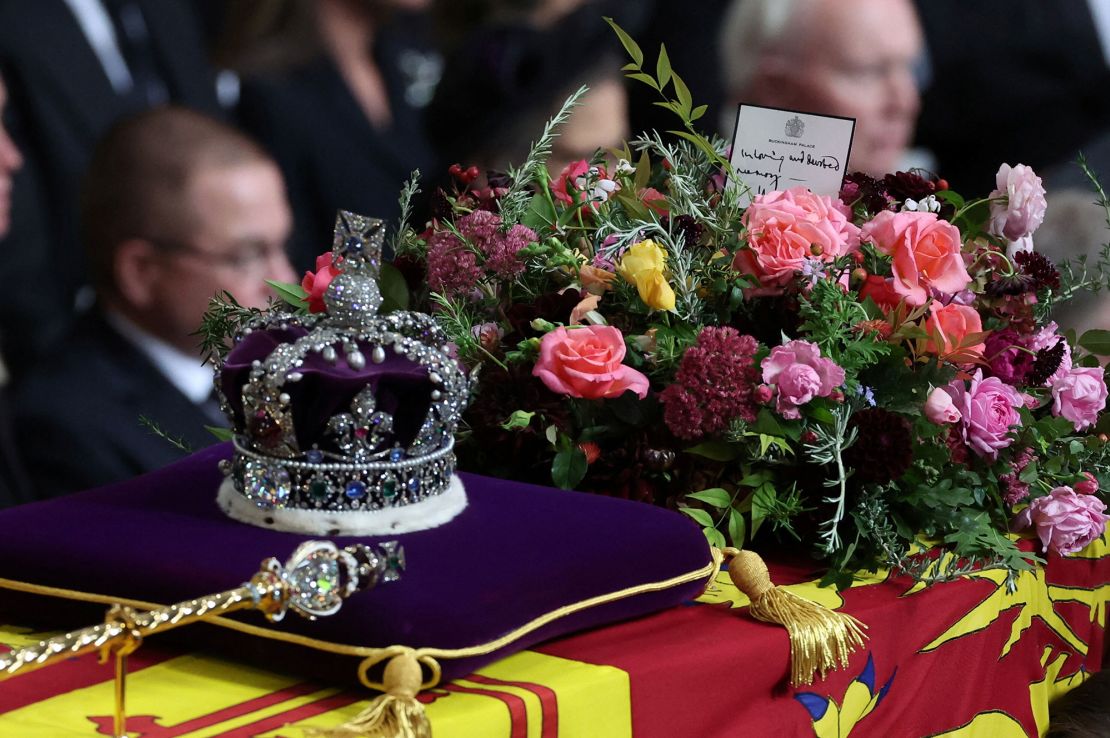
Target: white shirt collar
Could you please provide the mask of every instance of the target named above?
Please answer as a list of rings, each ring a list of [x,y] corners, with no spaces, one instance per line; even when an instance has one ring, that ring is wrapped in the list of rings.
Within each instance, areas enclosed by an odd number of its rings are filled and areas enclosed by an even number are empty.
[[[213,372],[211,368],[203,364],[197,356],[187,354],[140,328],[132,322],[116,312],[106,311],[105,317],[111,326],[146,356],[167,379],[187,398],[195,404],[200,404],[209,398],[213,390]]]

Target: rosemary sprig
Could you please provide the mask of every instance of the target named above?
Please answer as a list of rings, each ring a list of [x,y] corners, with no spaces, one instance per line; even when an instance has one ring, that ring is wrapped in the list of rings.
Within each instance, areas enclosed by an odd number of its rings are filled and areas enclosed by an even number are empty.
[[[573,109],[579,105],[582,97],[588,90],[588,86],[582,85],[566,99],[558,112],[546,122],[542,134],[533,144],[524,162],[519,167],[510,167],[508,174],[512,183],[507,193],[501,198],[500,210],[503,223],[510,225],[519,222],[527,207],[531,194],[528,187],[539,178],[546,180],[546,163],[551,154],[554,140],[558,135],[557,130],[570,116]]]

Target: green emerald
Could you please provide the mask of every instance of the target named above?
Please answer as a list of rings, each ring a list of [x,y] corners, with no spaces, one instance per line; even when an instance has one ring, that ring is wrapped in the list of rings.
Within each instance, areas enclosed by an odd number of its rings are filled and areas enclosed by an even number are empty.
[[[310,482],[309,487],[309,494],[316,500],[321,501],[327,498],[330,492],[330,488],[326,481],[319,479],[317,479]]]
[[[384,482],[382,488],[382,494],[385,499],[393,499],[397,493],[397,484],[395,480],[389,479]]]

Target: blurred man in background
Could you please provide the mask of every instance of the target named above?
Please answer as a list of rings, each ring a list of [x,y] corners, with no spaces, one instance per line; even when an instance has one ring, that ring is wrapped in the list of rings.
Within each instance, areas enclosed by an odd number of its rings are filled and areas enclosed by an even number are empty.
[[[98,304],[55,349],[33,368],[15,392],[21,445],[37,498],[54,496],[126,478],[168,464],[185,453],[162,436],[180,440],[183,447],[198,448],[214,441],[204,426],[223,424],[212,396],[212,368],[202,365],[196,333],[212,295],[227,290],[244,306],[264,307],[268,296],[267,278],[290,282],[295,278],[284,250],[293,226],[282,177],[275,163],[255,143],[233,129],[198,113],[173,107],[144,112],[114,126],[96,149],[85,181],[81,209],[81,226]]]
[[[721,129],[729,137],[735,123],[735,105],[740,102],[855,118],[856,124],[848,169],[878,176],[906,167],[905,157],[912,137],[920,103],[914,71],[922,51],[922,32],[911,0],[734,0],[725,17],[720,44],[723,66],[725,97]]]
[[[26,166],[14,186],[19,208],[8,239],[0,239],[0,270],[22,276],[8,283],[7,298],[0,305],[0,325],[9,344],[18,344],[19,352],[8,352],[13,374],[18,375],[27,362],[72,321],[76,304],[88,294],[88,277],[79,244],[77,204],[80,181],[97,140],[120,117],[172,101],[213,114],[219,114],[214,78],[190,3],[149,0],[0,0],[0,71],[6,79],[12,111],[12,134],[24,157]]]
[[[8,380],[7,369],[0,357],[0,508],[23,501],[28,493],[26,480],[15,453],[6,394]],[[11,222],[13,177],[22,165],[22,157],[6,129],[4,119],[7,97],[7,92],[2,78],[0,78],[0,241],[7,233]]]

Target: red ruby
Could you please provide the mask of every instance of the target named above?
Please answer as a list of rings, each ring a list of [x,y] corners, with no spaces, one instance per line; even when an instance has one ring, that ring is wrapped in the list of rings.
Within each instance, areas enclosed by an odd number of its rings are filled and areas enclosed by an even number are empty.
[[[280,444],[282,437],[282,431],[279,423],[265,410],[260,410],[248,419],[248,431],[253,438],[264,447],[270,448]]]

